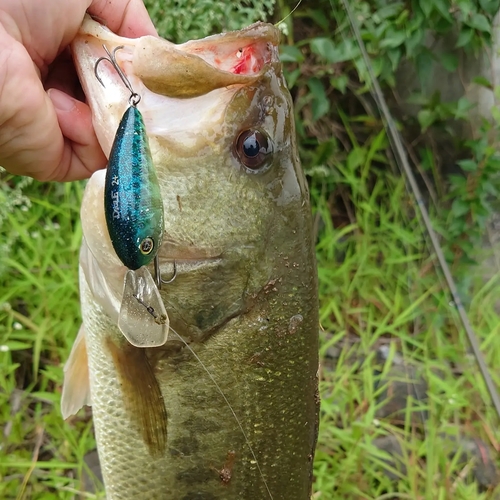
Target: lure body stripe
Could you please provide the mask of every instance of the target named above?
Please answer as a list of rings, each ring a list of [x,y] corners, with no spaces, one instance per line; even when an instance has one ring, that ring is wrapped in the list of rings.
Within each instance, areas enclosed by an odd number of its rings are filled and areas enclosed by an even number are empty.
[[[125,112],[120,122],[111,151],[106,175],[104,200],[106,221],[113,247],[123,264],[132,271],[150,263],[155,256],[160,245],[164,226],[163,215],[163,207],[158,180],[152,160],[144,123],[140,112],[133,104]]]

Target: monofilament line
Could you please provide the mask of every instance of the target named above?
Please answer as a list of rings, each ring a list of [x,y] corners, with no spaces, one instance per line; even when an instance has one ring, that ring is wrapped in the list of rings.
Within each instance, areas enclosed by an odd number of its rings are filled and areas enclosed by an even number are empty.
[[[270,491],[256,456],[253,449],[240,421],[228,400],[221,388],[213,376],[208,369],[204,364],[199,357],[190,346],[174,329],[170,327],[169,330],[175,334],[188,349],[195,358],[200,364],[209,377],[224,400],[231,412],[240,429],[243,436],[250,452],[256,464],[258,470],[270,499],[273,500],[273,497]]]
[[[434,230],[420,191],[408,161],[407,156],[398,131],[376,77],[359,29],[357,21],[351,10],[347,0],[342,0],[346,12],[353,32],[356,38],[369,75],[373,91],[373,96],[383,116],[384,125],[399,167],[403,171],[414,194],[423,221],[426,228],[440,266],[444,275],[470,344],[498,416],[500,419],[500,399],[481,351],[478,339],[471,325],[462,303],[454,280],[441,248],[438,238]],[[330,0],[330,5],[334,8],[332,0]]]

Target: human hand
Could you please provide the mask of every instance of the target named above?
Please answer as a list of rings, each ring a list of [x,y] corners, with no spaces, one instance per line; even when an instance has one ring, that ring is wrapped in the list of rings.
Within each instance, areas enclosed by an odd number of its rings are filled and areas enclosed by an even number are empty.
[[[86,104],[76,99],[81,90],[67,47],[77,33],[86,11],[115,32],[123,36],[134,37],[157,34],[141,0],[52,0],[48,2],[37,0],[0,0],[0,165],[12,173],[31,176],[42,181],[70,181],[89,177],[93,172],[106,166],[106,159],[99,145],[92,125],[90,109]]]

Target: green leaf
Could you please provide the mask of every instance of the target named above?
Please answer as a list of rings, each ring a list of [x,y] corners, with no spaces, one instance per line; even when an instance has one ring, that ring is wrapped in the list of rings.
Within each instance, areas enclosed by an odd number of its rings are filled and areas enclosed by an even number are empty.
[[[428,19],[434,8],[434,6],[432,0],[420,0],[419,4],[424,14]]]
[[[329,62],[337,62],[338,57],[335,46],[333,42],[330,38],[314,38],[310,43],[311,51],[324,59]]]
[[[435,8],[441,15],[445,20],[449,22],[451,21],[450,8],[451,8],[450,4],[448,0],[433,0],[433,3]]]
[[[10,351],[14,351],[21,350],[30,349],[32,348],[32,344],[27,343],[14,340],[8,340],[4,345],[3,349]]]
[[[425,109],[419,111],[417,116],[418,120],[423,132],[427,130],[434,122],[436,117],[435,113],[431,110]]]
[[[485,183],[484,188],[485,191],[489,194],[497,197],[499,192],[497,188],[492,184],[488,182],[489,183]]]
[[[469,118],[469,111],[476,106],[472,103],[465,97],[461,97],[457,102],[455,110],[454,117],[457,119],[465,119]]]
[[[333,78],[331,78],[330,82],[332,86],[332,87],[337,89],[343,94],[345,93],[349,79],[347,75],[346,74],[342,74],[337,77]]]
[[[498,125],[500,125],[500,110],[495,106],[491,108],[491,112],[492,116],[497,124]]]
[[[364,163],[366,154],[366,149],[359,147],[355,147],[349,154],[347,158],[347,167],[352,171]]]
[[[469,159],[463,159],[465,160],[461,160],[457,161],[457,164],[463,169],[461,170],[470,171],[476,171],[477,169],[477,162],[473,160]]]
[[[469,19],[465,20],[465,24],[479,31],[487,33],[491,33],[491,27],[490,23],[486,17],[482,14],[475,13]]]
[[[458,66],[458,56],[454,53],[446,52],[442,54],[440,59],[441,63],[446,70],[450,72],[454,72],[457,70]]]
[[[344,39],[334,47],[332,40],[326,38],[316,38],[311,41],[311,50],[317,54],[325,58],[328,62],[335,63],[354,60],[360,57],[360,51],[359,47],[355,41],[351,39]]]
[[[326,95],[326,93],[323,84],[319,79],[315,78],[310,78],[308,81],[308,86],[312,95],[312,102],[311,104],[313,117],[312,115],[313,122],[317,120],[326,114],[327,114],[330,108],[330,102]]]
[[[466,188],[465,187],[467,183],[467,179],[461,175],[453,175],[453,174],[449,176],[450,182],[454,187],[456,189]]]
[[[280,48],[280,60],[283,62],[295,62],[299,63],[304,61],[304,56],[300,50],[296,46],[288,45],[282,45]]]
[[[295,70],[288,72],[285,73],[286,78],[289,90],[290,89],[292,89],[295,85],[297,81],[301,74],[301,72],[300,68],[296,68]]]
[[[464,27],[465,28],[462,28],[459,34],[455,47],[458,48],[467,46],[471,41],[474,35],[474,31],[470,29],[468,29]]]
[[[456,217],[460,217],[469,212],[470,210],[470,205],[465,201],[459,198],[456,198],[453,202],[451,207],[451,211],[454,216]]]
[[[456,4],[462,16],[462,18],[464,18],[468,16],[477,9],[475,4],[469,0],[456,0]]]
[[[380,8],[376,11],[376,15],[381,19],[387,19],[391,22],[394,17],[398,16],[404,7],[404,3],[400,2],[394,2],[384,6]]]
[[[497,0],[479,0],[479,4],[481,8],[485,13],[491,15],[489,16],[493,16],[499,11],[500,7],[500,2]]]
[[[407,38],[405,42],[406,50],[406,54],[408,57],[412,57],[416,54],[417,50],[420,46],[424,36],[424,30],[416,29],[418,30],[413,31],[411,35]]]
[[[407,103],[422,106],[428,106],[430,102],[429,98],[428,96],[421,93],[419,93],[413,92],[407,99]]]
[[[329,20],[327,16],[325,16],[325,14],[323,10],[312,10],[308,12],[309,17],[319,25],[324,31],[328,31],[329,27]]]
[[[478,76],[474,78],[473,78],[472,82],[479,85],[489,89],[492,90],[493,90],[493,86],[491,82],[486,78],[482,76]]]
[[[385,48],[395,48],[403,45],[406,40],[406,33],[403,31],[392,31],[387,33],[386,32],[384,39],[380,42],[380,47]]]

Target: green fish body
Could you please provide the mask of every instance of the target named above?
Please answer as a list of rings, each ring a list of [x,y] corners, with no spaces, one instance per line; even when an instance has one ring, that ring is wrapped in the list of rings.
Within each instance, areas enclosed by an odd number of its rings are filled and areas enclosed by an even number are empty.
[[[311,492],[313,459],[318,428],[318,305],[316,264],[307,184],[297,155],[292,105],[279,62],[278,31],[272,25],[261,24],[177,46],[153,37],[124,40],[87,18],[73,48],[80,77],[94,116],[95,128],[104,151],[109,152],[128,94],[112,69],[102,76],[106,88],[97,83],[92,70],[105,42],[108,48],[125,45],[116,55],[135,91],[142,96],[141,104],[165,213],[165,232],[158,256],[162,276],[171,277],[175,260],[177,273],[175,280],[160,291],[171,324],[168,339],[162,347],[138,348],[128,343],[117,327],[126,270],[115,251],[107,230],[104,205],[105,180],[102,171],[94,174],[87,185],[81,212],[84,239],[79,260],[83,325],[67,366],[62,405],[64,417],[76,412],[82,404],[91,402],[99,455],[108,499],[189,500],[309,500]]]

